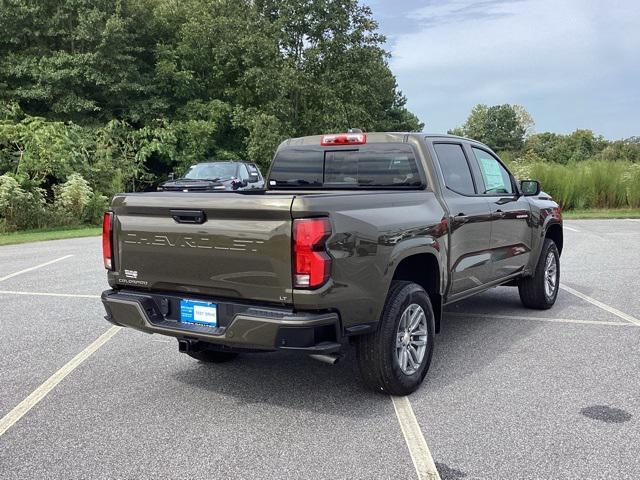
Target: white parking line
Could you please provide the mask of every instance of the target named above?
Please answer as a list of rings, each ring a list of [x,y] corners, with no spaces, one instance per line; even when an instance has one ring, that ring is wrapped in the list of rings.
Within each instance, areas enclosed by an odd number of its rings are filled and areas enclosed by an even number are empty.
[[[32,292],[20,291],[0,290],[0,294],[26,295],[31,296],[48,296],[52,297],[75,298],[86,298],[99,299],[100,297],[99,295],[77,294],[54,293],[44,292]]]
[[[29,272],[52,264],[71,257],[74,255],[70,254],[41,264],[19,271],[10,274],[3,277],[0,277],[0,281],[3,281],[21,274]]]
[[[419,479],[420,480],[440,480],[440,477],[428,447],[414,413],[409,400],[407,396],[391,396],[395,411],[397,417]]]
[[[565,224],[564,223],[563,228],[564,228],[571,231],[576,232],[580,232],[580,230],[570,227]]]
[[[560,284],[560,288],[600,308],[617,316],[622,319],[635,325],[640,326],[640,320],[615,308],[608,305],[563,284]]]
[[[41,385],[0,420],[0,437],[12,426],[17,422],[36,405],[49,393],[68,375],[96,351],[113,337],[122,327],[112,326],[104,333],[50,377]]]
[[[537,317],[517,316],[508,315],[486,314],[467,313],[449,312],[444,313],[445,318],[449,316],[464,318],[475,318],[504,319],[536,321],[556,323],[567,323],[586,324],[603,325],[626,326],[634,326],[627,322],[621,322],[574,319],[552,318]]]
[[[640,222],[640,219],[630,219],[628,218],[624,220],[634,222]]]

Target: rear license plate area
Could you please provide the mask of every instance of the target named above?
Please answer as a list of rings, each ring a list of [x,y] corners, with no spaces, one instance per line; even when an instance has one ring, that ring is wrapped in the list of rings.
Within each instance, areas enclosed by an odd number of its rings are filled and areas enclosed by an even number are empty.
[[[180,315],[179,322],[214,327],[218,327],[217,310],[217,305],[211,302],[199,301],[184,299],[180,299]]]

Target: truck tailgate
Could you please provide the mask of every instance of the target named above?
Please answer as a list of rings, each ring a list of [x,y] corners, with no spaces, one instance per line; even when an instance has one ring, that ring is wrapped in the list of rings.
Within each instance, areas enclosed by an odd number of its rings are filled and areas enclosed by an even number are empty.
[[[291,206],[294,195],[245,195],[237,193],[163,193],[129,194],[115,197],[112,206],[114,212],[115,280],[119,285],[134,286],[153,290],[208,294],[215,296],[290,304],[292,284],[291,255]],[[204,223],[182,223],[198,216],[198,212],[204,213]]]

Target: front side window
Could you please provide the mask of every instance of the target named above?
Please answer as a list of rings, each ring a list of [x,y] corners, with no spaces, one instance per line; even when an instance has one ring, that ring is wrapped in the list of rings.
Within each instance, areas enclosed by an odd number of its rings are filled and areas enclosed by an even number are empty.
[[[242,165],[239,165],[239,176],[240,180],[247,180],[247,182],[249,178],[249,174],[245,165],[244,164],[240,164]]]
[[[461,145],[460,144],[436,143],[434,147],[437,157],[440,166],[445,180],[445,184],[449,189],[461,194],[468,195],[476,194],[471,172]]]
[[[487,152],[477,148],[471,147],[478,163],[481,172],[485,187],[484,194],[494,195],[509,194],[513,194],[513,187],[509,173],[497,159]]]

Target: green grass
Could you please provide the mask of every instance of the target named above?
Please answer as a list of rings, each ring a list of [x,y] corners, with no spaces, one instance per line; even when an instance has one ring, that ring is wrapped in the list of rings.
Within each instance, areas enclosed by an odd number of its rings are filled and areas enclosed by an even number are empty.
[[[577,163],[571,163],[566,165],[542,162],[533,163],[527,166],[529,177],[541,181],[542,190],[548,193],[566,210],[589,210],[593,209],[610,210],[636,209],[640,208],[640,165],[622,161],[603,161],[589,160]]]
[[[72,238],[92,236],[96,236],[101,234],[101,228],[88,226],[73,227],[60,227],[49,229],[42,229],[8,233],[0,233],[0,245],[7,245],[41,241]]]
[[[564,219],[605,219],[628,218],[640,218],[640,209],[585,209],[581,210],[565,210],[561,213]]]

